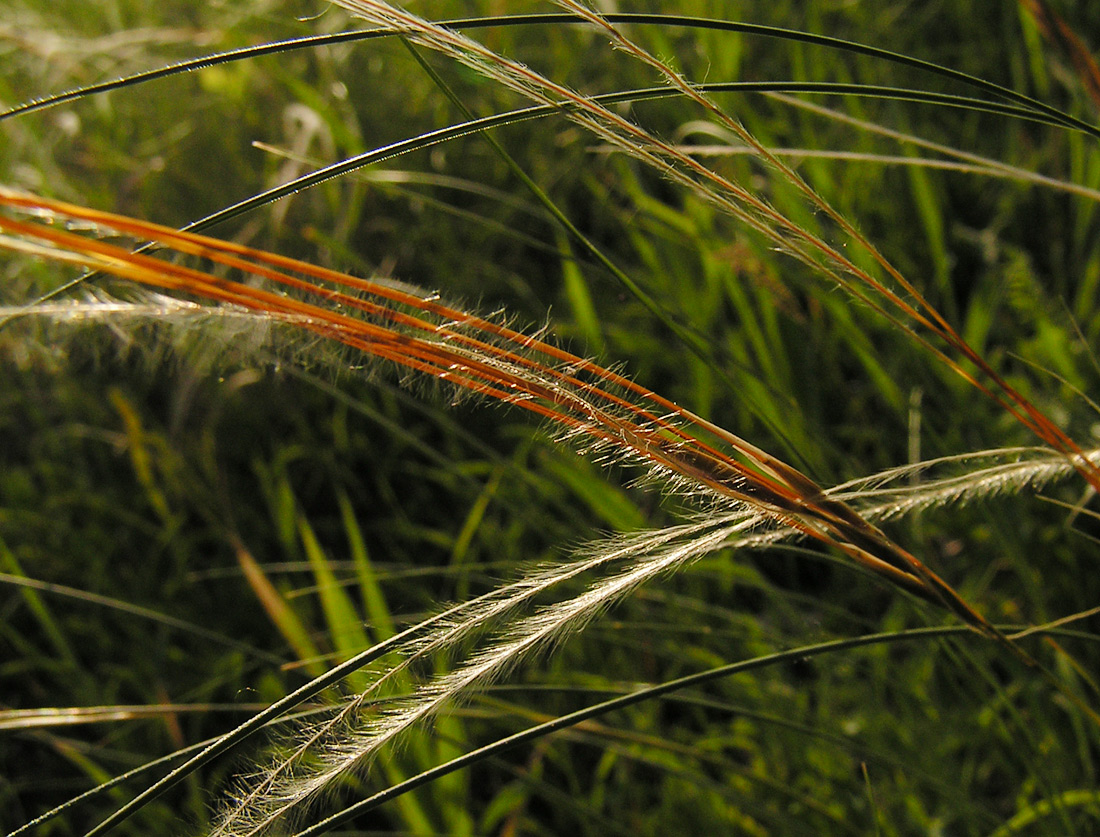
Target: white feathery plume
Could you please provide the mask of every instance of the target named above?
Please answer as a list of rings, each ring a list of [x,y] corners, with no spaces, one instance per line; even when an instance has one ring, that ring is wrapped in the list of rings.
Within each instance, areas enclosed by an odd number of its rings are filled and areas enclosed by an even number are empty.
[[[397,651],[403,659],[377,677],[366,691],[349,699],[336,717],[300,736],[295,752],[272,767],[226,811],[213,834],[223,837],[259,834],[311,804],[350,772],[365,769],[381,749],[416,724],[428,722],[445,709],[488,687],[527,657],[547,649],[581,629],[604,610],[653,578],[676,570],[716,550],[772,546],[799,534],[778,526],[766,515],[743,510],[704,517],[693,523],[613,538],[590,547],[574,561],[544,568],[461,609],[440,626]],[[894,469],[830,489],[830,497],[854,503],[869,520],[883,520],[947,504],[1037,487],[1074,474],[1075,466],[1058,453],[1042,448],[1011,448],[950,457]],[[427,654],[443,651],[480,632],[492,635],[489,645],[469,655],[459,667],[419,687],[409,696],[395,699],[379,713],[365,718],[361,712],[366,701],[384,683]],[[552,587],[591,571],[611,567],[613,571],[573,598],[537,608],[533,614],[508,623],[508,616]],[[888,486],[938,467],[980,464],[986,465],[970,472],[916,485]],[[1100,462],[1100,449],[1085,453],[1091,463]],[[308,753],[313,757],[308,766],[298,764]]]
[[[262,830],[298,806],[311,802],[347,773],[365,767],[381,748],[416,723],[430,720],[442,709],[487,687],[528,656],[578,630],[610,605],[655,575],[672,570],[727,543],[736,534],[766,523],[765,515],[739,511],[690,524],[618,537],[594,547],[574,561],[545,567],[458,610],[426,636],[412,640],[396,652],[402,659],[377,677],[368,689],[348,700],[337,717],[302,734],[293,753],[281,761],[236,801],[213,833],[217,835],[251,834]],[[477,632],[501,632],[489,646],[471,655],[459,668],[420,687],[412,695],[394,701],[383,713],[364,721],[358,714],[364,703],[385,683],[428,654],[448,650]],[[626,564],[611,576],[592,583],[585,592],[566,601],[538,608],[534,614],[509,624],[507,616],[557,585],[600,568]],[[306,774],[296,774],[294,763],[316,745],[320,750]]]
[[[1096,467],[1100,462],[1100,450],[1093,449],[1069,456],[1047,448],[1033,447],[1015,447],[950,456],[891,469],[873,476],[838,485],[826,493],[833,498],[851,505],[868,519],[883,521],[919,511],[1041,487],[1079,471],[1084,467]],[[918,477],[943,466],[964,467],[970,469],[954,475],[916,484],[890,485]],[[992,463],[979,467],[973,467],[979,463]]]

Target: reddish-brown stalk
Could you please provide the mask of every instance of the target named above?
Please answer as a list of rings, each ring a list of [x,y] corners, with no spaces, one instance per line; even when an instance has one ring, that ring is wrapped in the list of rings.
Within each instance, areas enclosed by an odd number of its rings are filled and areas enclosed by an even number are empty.
[[[0,190],[0,204],[22,211],[89,223],[96,229],[150,241],[368,314],[375,322],[191,268],[42,223],[0,216],[0,229],[28,241],[47,242],[58,257],[151,286],[237,306],[268,315],[373,355],[504,402],[514,403],[569,430],[628,452],[662,471],[759,510],[777,522],[837,548],[863,566],[916,595],[943,604],[973,626],[988,632],[989,624],[928,568],[841,502],[830,500],[812,480],[779,460],[623,376],[521,332],[389,285],[354,277],[253,248],[48,199]],[[721,439],[751,463],[751,468],[698,437],[700,432]],[[383,302],[368,300],[289,274],[287,270],[370,295]],[[655,405],[677,423],[638,403]],[[466,330],[486,334],[487,340],[470,335]]]
[[[930,348],[957,373],[995,402],[1054,449],[1066,455],[1075,468],[1094,490],[1100,491],[1100,468],[1087,459],[1076,443],[988,364],[903,274],[849,221],[811,188],[799,175],[763,145],[743,126],[682,78],[679,74],[638,46],[598,13],[573,0],[559,0],[563,6],[603,30],[616,45],[661,73],[685,95],[703,107],[799,189],[810,202],[829,217],[843,232],[864,249],[910,299],[911,303],[859,267],[839,251],[791,221],[745,189],[717,174],[693,158],[670,147],[664,150],[684,165],[732,194],[778,228],[802,240],[842,269],[835,277],[859,297],[889,316],[887,310],[844,280],[844,275],[852,276],[867,287],[873,296],[880,298],[907,318],[936,335],[979,371],[999,392],[992,390],[948,355],[929,344],[909,327],[902,326],[913,336]],[[1024,5],[1037,5],[1034,0]]]

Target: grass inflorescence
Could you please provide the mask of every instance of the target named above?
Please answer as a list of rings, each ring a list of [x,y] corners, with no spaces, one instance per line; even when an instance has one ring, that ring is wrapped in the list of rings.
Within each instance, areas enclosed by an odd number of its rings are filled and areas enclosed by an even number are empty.
[[[873,20],[848,15],[860,38],[830,38],[824,10],[793,27],[778,5],[767,22],[603,11],[568,0],[553,14],[434,20],[374,0],[341,0],[315,20],[202,18],[192,42],[223,40],[219,54],[162,58],[105,84],[75,72],[59,86],[29,53],[12,73],[73,92],[37,96],[0,114],[12,138],[0,195],[0,245],[11,257],[0,322],[12,428],[21,427],[0,491],[0,557],[20,664],[10,747],[36,765],[71,764],[62,787],[9,776],[11,829],[163,830],[180,818],[214,834],[319,833],[341,826],[417,833],[690,829],[702,831],[1064,833],[1100,819],[1092,766],[1100,735],[1091,556],[1100,455],[1093,447],[1099,257],[1094,209],[1100,169],[1086,46],[1046,3],[1024,3],[1004,21],[1027,56],[1008,81],[916,56],[923,19],[884,50]],[[134,95],[161,84],[195,88],[207,111]],[[61,737],[60,725],[115,724],[106,739]],[[135,30],[135,44],[178,44],[181,29]],[[68,131],[91,151],[42,153]],[[979,32],[975,56],[1000,56],[999,41]],[[217,108],[245,108],[239,121],[218,123]],[[251,739],[278,724],[265,755]],[[235,704],[244,716],[235,726],[217,719]],[[1080,89],[1086,104],[1052,103]],[[1037,206],[1066,220],[1035,222]],[[260,174],[244,160],[270,154]]]

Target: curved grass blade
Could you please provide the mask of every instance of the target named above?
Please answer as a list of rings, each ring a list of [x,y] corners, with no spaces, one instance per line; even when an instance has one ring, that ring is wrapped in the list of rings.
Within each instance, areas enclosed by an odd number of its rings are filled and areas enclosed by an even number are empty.
[[[593,718],[688,687],[794,660],[874,645],[974,635],[968,628],[960,626],[919,628],[830,641],[768,655],[719,667],[643,689],[578,710],[506,737],[417,775],[402,783],[375,794],[297,833],[293,837],[316,837],[348,822],[403,794],[427,784],[444,775],[477,763],[485,759]],[[1014,631],[1017,626],[997,626],[1000,632]]]
[[[880,135],[902,143],[926,149],[971,164],[976,173],[1028,182],[1083,197],[1093,201],[1100,201],[1100,191],[1069,181],[1047,176],[991,158],[939,143],[908,133],[902,132],[868,120],[858,118],[825,106],[779,93],[767,93],[769,97],[788,105],[852,126],[860,130]],[[914,158],[904,158],[905,163],[911,164]]]
[[[54,819],[67,813],[81,804],[94,799],[130,780],[143,776],[153,770],[176,761],[191,753],[201,751],[216,744],[221,738],[211,738],[185,747],[152,760],[112,778],[69,799],[52,809],[45,812],[12,831],[7,837],[16,837],[27,834]],[[308,710],[299,713],[287,714],[269,721],[269,725],[279,723],[288,723],[306,719],[326,710]]]
[[[609,13],[602,17],[611,24],[674,26],[749,34],[816,45],[868,56],[910,67],[959,82],[1002,98],[1053,122],[1100,138],[1100,129],[1042,102],[1005,87],[957,70],[888,50],[829,36],[759,24],[666,14],[626,13]],[[54,106],[66,101],[238,60],[325,45],[399,35],[397,28],[381,28],[373,30],[352,31],[292,39],[233,50],[176,63],[168,66],[30,101],[0,113],[0,120]],[[564,25],[586,23],[585,15],[548,13],[458,19],[436,22],[442,26],[454,29],[472,29],[526,25]]]

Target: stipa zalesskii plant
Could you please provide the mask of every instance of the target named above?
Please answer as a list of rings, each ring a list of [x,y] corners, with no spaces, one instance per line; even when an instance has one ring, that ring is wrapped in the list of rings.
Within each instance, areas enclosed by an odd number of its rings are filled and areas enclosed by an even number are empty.
[[[362,302],[333,298],[344,308],[320,313],[269,297],[250,296],[239,288],[198,280],[194,275],[173,280],[202,297],[214,296],[233,303],[235,315],[244,315],[246,304],[266,318],[277,317],[288,328],[306,329],[326,338],[334,338],[360,349],[378,348],[377,354],[409,367],[411,358],[428,374],[450,376],[461,386],[471,386],[494,398],[506,398],[533,409],[551,422],[564,423],[567,431],[581,439],[581,447],[595,447],[637,460],[659,470],[658,477],[679,482],[681,487],[700,494],[699,481],[715,483],[725,497],[733,488],[745,496],[731,499],[752,501],[752,508],[766,517],[740,520],[732,512],[725,518],[715,513],[712,532],[702,527],[672,530],[662,536],[654,536],[648,548],[653,565],[670,567],[694,554],[687,545],[694,540],[704,549],[721,542],[712,538],[727,526],[729,538],[738,539],[740,523],[757,524],[755,535],[766,541],[768,521],[779,532],[792,524],[824,531],[828,538],[841,541],[839,548],[865,563],[873,559],[902,574],[892,573],[893,580],[913,586],[913,580],[905,578],[907,562],[891,563],[899,557],[879,543],[867,544],[863,525],[848,520],[848,511],[829,507],[829,500],[795,472],[786,473],[783,465],[723,438],[721,432],[709,444],[724,455],[716,457],[688,442],[681,434],[697,439],[715,432],[660,403],[646,405],[646,397],[615,378],[606,378],[574,358],[550,355],[534,366],[522,360],[531,356],[517,350],[520,343],[536,341],[515,341],[499,332],[499,324],[484,333],[483,327],[467,314],[440,306],[420,327],[411,321],[425,319],[411,300],[399,300],[383,295],[382,309],[401,303],[393,314],[385,314],[374,301],[375,308],[364,308]],[[548,621],[532,620],[519,628],[494,654],[475,660],[465,673],[484,682],[503,669],[502,662],[554,637],[553,613]],[[280,793],[293,799],[308,799],[312,785],[324,785],[325,770],[315,774],[296,773],[294,761],[265,778],[278,781],[291,774],[291,780],[271,794],[255,816],[266,817],[278,811]],[[339,775],[341,766],[349,766],[371,754],[371,739],[356,742],[357,746],[341,755],[336,744],[352,740],[336,727],[337,734],[330,742],[317,735],[327,752],[346,757],[333,763],[329,775]],[[734,483],[722,461],[732,450],[738,454],[735,462],[794,491],[795,498],[776,493],[775,485],[752,485],[751,478],[732,470],[743,483]],[[778,218],[768,216],[768,207],[758,204],[759,215],[747,217],[750,222],[764,220],[764,230],[777,229],[786,249],[793,250],[799,245],[789,239],[794,232]],[[595,613],[600,599],[595,596],[578,598],[578,610],[562,607],[556,609],[575,626],[582,623],[586,613]],[[640,562],[647,555],[645,538],[605,552],[611,559],[627,561],[631,548]],[[475,610],[459,611],[448,616],[452,624],[443,624],[443,632],[458,636],[463,625],[476,625]],[[630,588],[640,576],[627,574],[615,575],[607,584],[605,601]],[[426,717],[439,706],[439,692],[425,690],[419,714],[413,705],[407,718]],[[503,620],[508,614],[507,594],[502,593],[500,601],[485,608],[490,622]],[[439,330],[441,323],[444,327],[443,349],[428,340],[424,343],[406,340],[409,328],[423,337]],[[103,250],[96,261],[81,255],[79,261],[103,268],[103,259],[116,260],[121,254]],[[568,577],[564,568],[530,582],[537,590],[555,576]],[[370,329],[343,315],[356,309],[368,315]],[[628,145],[645,148],[650,139],[632,131]],[[468,684],[459,677],[445,684],[453,695]],[[712,182],[717,191],[712,199],[721,206],[726,183]],[[1068,459],[1062,463],[1088,469],[1088,459]],[[956,492],[947,484],[941,487],[941,499],[949,499]],[[675,157],[646,159],[665,168]],[[98,221],[104,231],[119,229],[107,218]],[[132,228],[129,233],[137,238],[158,237]],[[801,493],[813,500],[802,508],[796,500]],[[911,567],[913,577],[926,584],[930,582]],[[84,307],[85,316],[95,316],[93,304]],[[714,484],[705,490],[714,504]],[[700,178],[708,178],[703,170],[689,169]],[[269,789],[262,781],[255,790],[266,793]],[[146,265],[138,270],[160,271],[159,267]],[[70,252],[77,253],[87,248],[74,244]],[[989,474],[989,485],[997,485],[996,474]],[[624,450],[619,439],[634,440]],[[854,509],[859,497],[849,499],[849,507]],[[869,520],[874,519],[869,510],[859,510]],[[398,323],[402,330],[386,337]],[[517,601],[525,600],[520,584]],[[422,642],[430,648],[433,641],[430,637]],[[152,283],[164,288],[164,278]],[[516,378],[527,383],[514,388]],[[1026,466],[1018,474],[1025,482]],[[917,584],[913,592],[928,592]],[[32,231],[29,239],[43,239]],[[49,245],[56,251],[59,239]],[[663,147],[650,145],[664,154]],[[583,109],[584,100],[574,102]],[[569,394],[569,386],[579,389]],[[203,246],[219,247],[206,242]]]
[[[488,397],[522,407],[556,423],[584,447],[644,465],[673,492],[686,493],[709,509],[699,522],[613,542],[578,561],[546,569],[452,611],[411,636],[400,648],[405,660],[382,673],[332,719],[305,732],[295,751],[248,790],[223,825],[227,833],[259,831],[332,787],[346,772],[361,766],[399,733],[506,673],[526,655],[579,628],[643,582],[724,546],[761,546],[798,533],[827,543],[905,590],[945,605],[981,631],[996,634],[949,586],[873,526],[870,521],[953,500],[967,493],[984,494],[1046,480],[1095,464],[1094,456],[1075,462],[1056,457],[1005,465],[887,495],[860,483],[824,493],[802,474],[748,443],[609,370],[503,325],[447,306],[436,298],[392,283],[361,280],[260,251],[117,216],[4,190],[0,198],[11,214],[0,218],[8,247],[109,272],[149,286],[221,303],[238,317],[254,316],[303,329]],[[503,635],[450,674],[431,682],[366,723],[358,716],[364,703],[415,660],[501,623],[510,625]],[[102,239],[109,234],[146,240],[300,292],[296,298],[131,251]],[[166,301],[131,304],[97,301],[73,307],[44,306],[19,312],[54,318],[159,313],[192,312],[191,304]],[[612,571],[583,594],[512,622],[509,615],[551,588],[603,567]],[[67,223],[93,227],[98,237],[83,236],[63,228]],[[885,483],[913,472],[905,469],[876,480]],[[866,506],[860,515],[844,498]],[[299,763],[312,754],[306,773]]]

